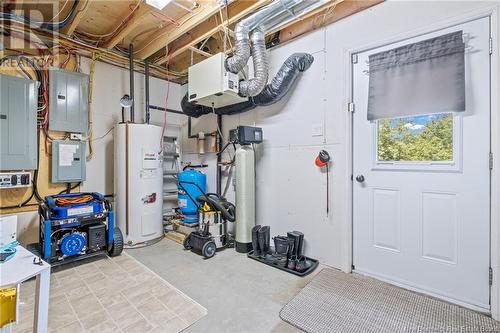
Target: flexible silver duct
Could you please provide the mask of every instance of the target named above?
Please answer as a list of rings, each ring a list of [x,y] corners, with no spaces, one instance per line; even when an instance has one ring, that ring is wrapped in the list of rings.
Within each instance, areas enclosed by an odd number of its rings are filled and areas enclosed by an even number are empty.
[[[263,90],[267,83],[269,74],[269,63],[265,43],[265,32],[259,27],[258,27],[251,32],[251,52],[253,56],[254,72],[254,78],[240,82],[239,90],[239,94],[243,96],[253,97],[259,94]]]
[[[240,72],[244,67],[246,65],[251,54],[250,50],[249,33],[257,27],[262,25],[267,21],[291,9],[295,5],[304,1],[302,0],[276,0],[259,10],[255,13],[238,23],[235,28],[235,50],[233,56],[226,59],[225,66],[228,71],[236,74]]]
[[[239,94],[242,96],[252,97],[258,95],[264,88],[267,83],[269,70],[268,57],[265,48],[265,35],[267,31],[274,30],[307,13],[325,4],[329,0],[276,0],[271,3],[237,24],[235,30],[235,51],[233,56],[226,59],[225,64],[226,69],[233,73],[239,73],[246,65],[250,56],[253,55],[254,73],[254,78],[240,82]],[[251,46],[249,42],[249,33],[252,31]]]

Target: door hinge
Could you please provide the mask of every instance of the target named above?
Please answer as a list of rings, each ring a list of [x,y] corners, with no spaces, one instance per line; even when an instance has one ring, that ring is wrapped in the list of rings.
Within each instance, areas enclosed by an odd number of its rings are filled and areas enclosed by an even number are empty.
[[[355,107],[354,103],[350,102],[349,104],[348,102],[348,112],[353,113],[355,112]]]
[[[489,269],[489,285],[492,286],[493,282],[493,271],[491,267]]]
[[[491,170],[493,169],[494,159],[493,153],[490,152],[489,155],[489,169]]]
[[[489,54],[492,55],[493,53],[493,39],[491,36],[489,39]]]
[[[352,62],[352,64],[357,64],[358,62],[358,55],[356,54],[352,54],[351,60]]]

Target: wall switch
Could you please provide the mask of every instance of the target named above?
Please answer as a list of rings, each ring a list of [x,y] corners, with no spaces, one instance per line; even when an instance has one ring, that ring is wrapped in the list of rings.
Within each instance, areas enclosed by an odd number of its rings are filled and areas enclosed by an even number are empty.
[[[78,133],[71,133],[70,135],[70,139],[73,140],[79,140],[81,141],[83,137],[82,134]]]
[[[312,136],[315,137],[323,136],[323,125],[321,124],[313,124],[312,127]]]

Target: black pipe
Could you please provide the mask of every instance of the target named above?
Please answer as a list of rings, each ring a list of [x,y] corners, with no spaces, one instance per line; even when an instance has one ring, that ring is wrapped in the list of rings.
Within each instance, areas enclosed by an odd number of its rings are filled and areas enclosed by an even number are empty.
[[[149,72],[149,61],[145,60],[144,68],[145,70],[145,93],[146,115],[145,121],[148,125],[150,122],[150,99]]]
[[[132,100],[132,104],[130,108],[130,122],[134,123],[135,122],[134,115],[135,108],[134,107],[135,102],[134,85],[134,50],[132,42],[129,46],[129,57],[130,77],[130,96]]]
[[[65,18],[61,21],[57,22],[49,22],[31,21],[28,17],[2,12],[0,14],[0,18],[5,19],[11,20],[17,22],[27,25],[38,26],[42,29],[54,31],[60,30],[72,22],[78,12],[77,9],[80,0],[74,0],[71,8],[69,12]]]
[[[157,106],[149,104],[149,109],[161,111],[171,113],[185,115],[185,113],[181,111],[175,110],[170,109]]]
[[[206,168],[209,166],[206,164],[199,164],[195,165],[187,164],[187,165],[183,167],[183,171],[184,171],[188,168],[194,168],[192,169],[201,168]]]
[[[222,183],[221,185],[222,179],[222,168],[221,164],[222,158],[221,154],[217,154],[217,165],[216,184],[217,194],[219,195],[223,194],[221,192]],[[216,142],[216,146],[219,150],[220,149],[222,144],[222,115],[217,115],[217,126],[218,130],[217,131]]]

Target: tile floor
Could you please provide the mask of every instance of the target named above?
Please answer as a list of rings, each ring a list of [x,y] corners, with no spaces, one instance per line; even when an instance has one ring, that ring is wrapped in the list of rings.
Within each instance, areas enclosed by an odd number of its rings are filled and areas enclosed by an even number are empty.
[[[180,332],[194,323],[207,314],[207,310],[181,292],[126,253],[116,258],[101,257],[58,268],[52,270],[49,315],[49,332],[61,333],[96,332],[102,333],[109,332]],[[23,333],[32,332],[32,327],[34,306],[35,280],[22,284],[20,294],[20,321],[14,328],[14,333]]]
[[[234,249],[219,250],[213,258],[206,260],[199,253],[184,250],[181,244],[165,239],[151,246],[126,251],[132,256],[207,308],[209,313],[182,333],[296,333],[303,332],[280,320],[279,313],[282,307],[286,304],[325,266],[321,265],[312,273],[305,277],[299,277],[250,259],[244,254],[237,253]]]

